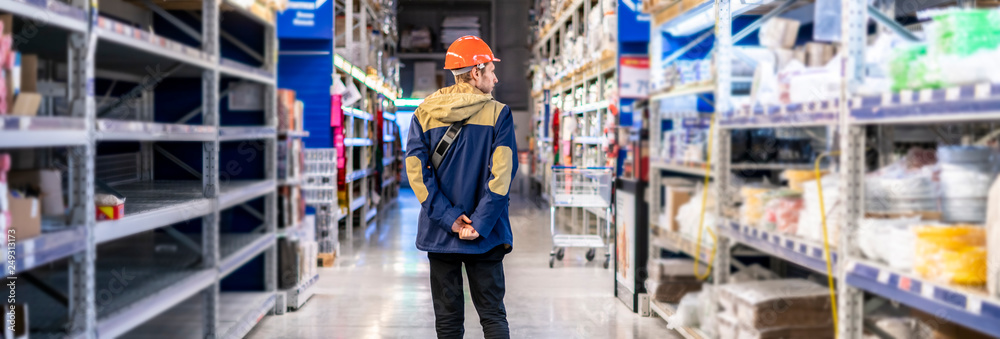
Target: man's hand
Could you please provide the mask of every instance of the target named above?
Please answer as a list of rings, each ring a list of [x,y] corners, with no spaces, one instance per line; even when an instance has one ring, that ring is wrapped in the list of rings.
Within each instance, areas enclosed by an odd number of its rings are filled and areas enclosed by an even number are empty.
[[[467,228],[471,228],[471,220],[467,216],[463,214],[459,218],[455,220],[451,229],[455,233],[460,233],[462,229]]]
[[[469,226],[467,227],[462,229],[459,233],[460,239],[465,240],[474,240],[478,238],[479,234],[473,227]]]

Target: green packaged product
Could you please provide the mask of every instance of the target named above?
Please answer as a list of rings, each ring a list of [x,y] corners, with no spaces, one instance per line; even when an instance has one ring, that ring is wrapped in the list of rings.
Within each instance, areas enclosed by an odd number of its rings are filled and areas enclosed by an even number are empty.
[[[979,51],[996,49],[1000,44],[1000,12],[995,10],[977,9],[950,9],[930,13],[934,24],[934,29],[930,30],[928,38],[930,45],[928,50],[932,55],[969,56]]]

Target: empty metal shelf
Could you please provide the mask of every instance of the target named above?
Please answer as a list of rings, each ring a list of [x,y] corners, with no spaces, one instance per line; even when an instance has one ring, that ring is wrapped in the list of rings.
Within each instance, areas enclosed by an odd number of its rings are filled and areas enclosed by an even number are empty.
[[[265,234],[257,233],[222,233],[219,238],[220,257],[222,258],[219,267],[219,273],[223,276],[227,275],[246,263],[275,244],[276,235],[272,233]]]
[[[0,148],[45,147],[86,145],[88,141],[85,122],[82,118],[62,117],[41,117],[7,116],[0,119]]]
[[[277,186],[276,181],[272,179],[266,180],[235,180],[225,181],[220,184],[220,194],[219,199],[220,209],[226,209],[269,193],[273,192]]]
[[[125,215],[122,219],[98,222],[96,228],[96,241],[101,243],[183,221],[203,216],[211,212],[213,207],[209,199],[204,198],[201,181],[156,181],[132,183],[112,187],[126,197],[125,208]]]

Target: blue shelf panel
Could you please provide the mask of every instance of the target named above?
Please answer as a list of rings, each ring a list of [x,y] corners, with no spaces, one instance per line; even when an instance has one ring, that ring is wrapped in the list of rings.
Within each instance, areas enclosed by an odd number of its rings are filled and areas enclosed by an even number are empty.
[[[983,83],[983,84],[961,86],[942,89],[909,90],[875,96],[855,98],[851,100],[851,113],[850,120],[852,124],[911,123],[936,123],[991,120],[1000,120],[1000,84]]]
[[[372,146],[373,144],[372,140],[371,139],[361,138],[345,138],[344,141],[344,145],[349,147],[352,146]]]
[[[839,117],[839,100],[834,100],[776,106],[757,107],[737,109],[720,117],[718,123],[723,128],[757,128],[780,127],[807,127],[833,125],[838,123]]]
[[[373,121],[373,116],[369,113],[360,109],[355,108],[351,107],[342,107],[345,116],[350,116],[364,120],[369,121]]]
[[[933,283],[913,275],[895,271],[881,265],[859,260],[850,259],[847,263],[847,283],[868,292],[909,306],[994,337],[1000,337],[1000,300],[988,296],[985,292],[961,287],[951,287]]]
[[[768,254],[810,269],[818,273],[826,275],[826,261],[822,244],[819,244],[793,236],[761,230],[757,228],[733,222],[728,222],[728,227],[723,227],[723,235]],[[838,256],[835,250],[831,249],[832,268],[836,271]]]

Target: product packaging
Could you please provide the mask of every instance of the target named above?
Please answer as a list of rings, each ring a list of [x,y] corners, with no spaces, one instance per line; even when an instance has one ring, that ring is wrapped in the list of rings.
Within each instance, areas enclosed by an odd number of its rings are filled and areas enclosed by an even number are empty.
[[[775,17],[764,23],[760,29],[759,33],[760,45],[775,48],[784,48],[786,49],[794,47],[797,37],[800,25],[799,21],[785,18]]]
[[[1000,209],[993,208],[988,211],[987,225],[988,243],[988,248],[1000,249]],[[1000,295],[1000,256],[996,255],[988,256],[988,278],[987,276],[989,294],[995,296]],[[994,181],[987,201],[989,206],[1000,206],[1000,177]]]
[[[987,258],[986,239],[986,231],[984,227],[972,225],[959,225],[949,226],[928,225],[913,228],[916,238],[914,256],[914,270],[919,276],[939,282],[981,286],[986,283],[986,262]]]
[[[722,285],[718,289],[720,303],[730,315],[735,315],[736,320],[744,327],[755,330],[795,327],[806,328],[832,326],[831,307],[829,289],[804,279],[781,279]]]

